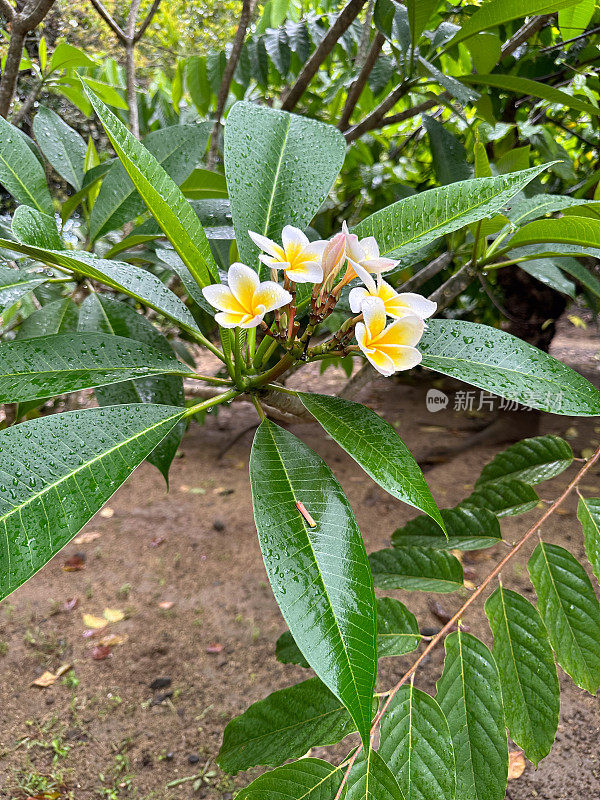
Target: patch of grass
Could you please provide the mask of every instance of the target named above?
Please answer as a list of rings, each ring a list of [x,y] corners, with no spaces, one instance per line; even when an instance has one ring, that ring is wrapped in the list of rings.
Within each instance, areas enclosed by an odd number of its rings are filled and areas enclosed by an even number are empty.
[[[32,764],[29,763],[23,767],[13,772],[12,780],[7,788],[9,793],[7,796],[14,800],[23,800],[34,797],[40,800],[76,800],[73,791],[69,789],[66,782],[65,773],[61,770],[53,770],[49,773],[43,773],[34,768]]]

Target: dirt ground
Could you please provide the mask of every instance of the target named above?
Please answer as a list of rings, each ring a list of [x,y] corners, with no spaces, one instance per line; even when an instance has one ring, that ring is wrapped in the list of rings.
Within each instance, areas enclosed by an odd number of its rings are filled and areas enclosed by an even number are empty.
[[[76,540],[0,607],[0,798],[137,798],[165,800],[184,798],[228,799],[257,772],[230,778],[214,764],[225,723],[253,702],[306,676],[299,667],[281,665],[274,658],[275,641],[285,627],[268,586],[252,519],[248,473],[251,432],[245,434],[219,459],[223,447],[252,423],[256,412],[245,404],[237,404],[189,431],[172,469],[169,495],[157,470],[145,463],[84,530],[84,541]],[[529,763],[523,775],[509,783],[509,800],[593,800],[600,797],[600,702],[577,688],[561,672],[561,720],[556,745],[537,771]],[[490,411],[454,411],[455,385],[439,380],[435,385],[450,392],[448,409],[432,414],[425,406],[426,385],[402,386],[380,379],[362,397],[392,423],[419,459],[440,445],[460,444]],[[389,535],[415,513],[377,488],[316,425],[297,425],[292,430],[327,460],[350,498],[369,551],[389,545]],[[467,495],[481,468],[502,445],[481,445],[431,468],[426,475],[440,506],[451,506]],[[600,421],[518,412],[510,420],[527,436],[551,431],[568,437],[578,457],[600,441]],[[600,383],[599,337],[564,326],[552,352]],[[573,496],[545,527],[543,537],[568,547],[578,559],[585,555]],[[429,607],[433,598],[450,613],[462,603],[460,596],[398,593],[430,632],[442,626]],[[498,547],[465,556],[469,577],[475,584],[489,572],[502,548]],[[504,584],[533,597],[525,566],[530,549],[503,576]],[[418,686],[431,692],[442,668],[443,647],[438,649],[415,678]],[[101,617],[106,608],[124,612],[125,618],[86,638],[83,614]],[[381,688],[389,687],[405,670],[415,655],[383,661],[380,673]],[[329,371],[323,376],[310,372],[309,387],[330,393],[343,384],[343,374]],[[503,521],[504,539],[516,540],[540,511]],[[490,634],[480,604],[465,619],[472,632],[490,643]],[[48,689],[30,685],[46,670],[56,671],[62,664],[73,666]],[[574,468],[540,488],[541,498],[554,499]],[[600,495],[600,471],[588,475],[583,493]],[[106,657],[99,640],[110,633],[124,638]],[[67,571],[68,563],[80,564],[84,557],[83,569]]]

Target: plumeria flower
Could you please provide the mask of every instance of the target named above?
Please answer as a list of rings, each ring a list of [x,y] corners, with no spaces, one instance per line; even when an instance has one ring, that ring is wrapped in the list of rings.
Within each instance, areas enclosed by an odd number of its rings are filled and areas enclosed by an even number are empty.
[[[283,228],[281,246],[264,236],[252,231],[248,231],[250,237],[257,246],[266,253],[259,256],[260,260],[272,269],[283,269],[290,280],[296,283],[320,283],[324,277],[321,262],[324,249],[327,245],[327,241],[320,241],[310,242],[305,234],[298,228],[288,225]]]
[[[397,371],[410,369],[420,363],[422,356],[415,346],[421,338],[425,327],[423,320],[414,315],[403,316],[386,327],[386,314],[383,301],[376,297],[370,297],[362,301],[362,312],[364,321],[356,324],[355,335],[358,346],[378,372],[387,377]]]
[[[424,319],[431,317],[437,308],[437,304],[416,293],[399,293],[379,275],[376,283],[371,275],[367,275],[365,281],[366,287],[356,287],[351,290],[349,296],[349,304],[353,313],[359,313],[365,300],[370,297],[377,297],[383,301],[386,314],[392,318],[399,319],[408,315],[414,315]]]
[[[218,324],[226,328],[256,328],[263,320],[265,314],[290,303],[292,299],[291,294],[274,281],[260,282],[257,273],[245,264],[237,262],[230,266],[228,272],[228,286],[217,284],[206,286],[202,291],[208,302],[220,311],[214,316]]]
[[[348,283],[357,276],[366,283],[366,278],[372,273],[379,275],[392,269],[400,262],[380,256],[379,246],[374,237],[367,237],[360,240],[357,235],[349,232],[346,222],[344,221],[342,227],[342,232],[346,238],[346,252],[348,260],[348,266],[340,287]]]

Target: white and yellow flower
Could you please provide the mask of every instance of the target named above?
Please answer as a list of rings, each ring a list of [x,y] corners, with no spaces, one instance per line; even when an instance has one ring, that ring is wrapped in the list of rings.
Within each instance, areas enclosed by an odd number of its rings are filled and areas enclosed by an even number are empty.
[[[306,235],[299,229],[293,226],[288,225],[283,228],[282,235],[282,245],[277,244],[267,237],[252,231],[248,231],[250,238],[264,253],[259,256],[260,260],[272,269],[278,270],[283,269],[290,281],[297,283],[319,283],[323,280],[322,258],[327,242],[322,240],[310,242]]]
[[[349,296],[349,304],[353,313],[359,313],[365,300],[370,297],[376,297],[383,301],[386,314],[392,318],[399,319],[411,314],[424,319],[431,317],[437,308],[437,304],[418,294],[409,292],[399,293],[379,276],[376,281],[368,274],[364,280],[366,287],[356,287],[351,290]]]
[[[360,240],[357,235],[349,232],[346,222],[344,220],[342,230],[346,238],[346,253],[348,261],[346,272],[340,286],[345,285],[358,276],[365,282],[371,274],[379,275],[392,269],[400,262],[380,256],[379,245],[374,237],[366,237]]]
[[[257,273],[246,265],[238,262],[231,265],[228,271],[228,285],[216,284],[204,287],[202,291],[207,301],[219,311],[215,316],[217,323],[226,328],[252,328],[259,326],[267,312],[272,311],[290,303],[292,299],[291,294],[278,284],[272,281],[260,282]]]
[[[377,297],[369,297],[362,302],[363,322],[356,323],[355,335],[358,346],[378,372],[385,376],[389,376],[398,371],[410,369],[420,363],[422,357],[416,346],[423,334],[425,326],[422,319],[414,315],[408,315],[396,320],[386,327],[386,314],[383,300]]]

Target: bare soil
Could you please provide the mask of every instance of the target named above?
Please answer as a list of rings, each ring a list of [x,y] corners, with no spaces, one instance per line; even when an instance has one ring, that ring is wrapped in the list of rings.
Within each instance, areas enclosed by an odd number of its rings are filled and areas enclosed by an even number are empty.
[[[256,412],[245,404],[237,404],[189,431],[172,468],[170,493],[155,468],[144,464],[84,531],[84,542],[76,540],[0,607],[0,798],[138,798],[164,800],[183,798],[229,798],[257,772],[230,778],[214,764],[225,723],[257,699],[306,677],[304,670],[275,661],[275,641],[285,627],[268,586],[252,518],[248,474],[251,432],[244,434],[220,460],[216,457],[235,435],[252,424]],[[561,672],[561,721],[555,748],[536,771],[529,763],[522,776],[508,783],[510,800],[593,800],[600,797],[600,702],[577,688]],[[409,387],[380,379],[362,397],[391,422],[418,458],[437,448],[464,440],[491,412],[453,411],[453,393],[458,386],[442,380],[434,385],[450,392],[449,408],[434,414],[425,409],[426,385],[418,381]],[[297,425],[292,430],[328,461],[350,498],[369,551],[388,546],[391,533],[415,514],[383,492],[315,425]],[[494,444],[476,447],[430,469],[427,476],[439,505],[452,506],[468,494],[482,466],[502,447]],[[600,383],[599,337],[563,326],[552,352]],[[544,415],[538,430],[567,436],[578,457],[600,441],[600,421]],[[545,527],[543,538],[566,546],[578,559],[585,557],[573,496]],[[461,597],[397,593],[417,615],[423,629],[437,630],[442,624],[430,609],[433,598],[450,613],[461,604]],[[343,374],[331,371],[320,377],[316,370],[293,377],[291,383],[331,393],[343,384]],[[475,584],[489,572],[504,547],[465,555],[469,578]],[[98,636],[86,637],[82,613],[101,617],[105,608],[123,610],[126,619],[108,625]],[[504,584],[533,597],[525,566],[531,547],[503,576]],[[443,648],[439,648],[415,678],[418,686],[432,693],[442,668]],[[382,662],[380,687],[389,687],[406,669],[414,655]],[[540,511],[502,521],[505,540],[516,540]],[[480,604],[464,620],[472,632],[490,643],[490,634]],[[66,664],[73,668],[45,690],[30,684],[46,670],[54,671]],[[543,499],[555,498],[574,468],[539,488]],[[98,639],[109,633],[127,638],[99,661]],[[515,411],[515,428],[537,434],[537,415]],[[600,495],[600,471],[588,475],[582,492]],[[84,569],[66,572],[64,563],[79,553],[85,558]],[[196,792],[195,781],[173,782],[202,774]],[[64,604],[75,597],[78,605],[67,611]]]

